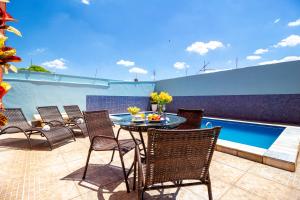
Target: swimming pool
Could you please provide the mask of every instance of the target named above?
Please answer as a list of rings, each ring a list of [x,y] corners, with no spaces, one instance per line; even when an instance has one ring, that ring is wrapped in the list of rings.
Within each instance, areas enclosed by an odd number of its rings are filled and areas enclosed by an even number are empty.
[[[270,147],[283,131],[286,128],[278,126],[264,125],[252,123],[248,123],[236,121],[218,120],[220,119],[203,118],[201,127],[206,127],[206,125],[211,126],[221,126],[222,128],[219,138],[225,140],[229,141],[243,144],[257,147],[267,149]]]
[[[219,119],[207,118],[203,118],[201,127],[203,128],[213,126],[221,126],[222,128],[220,134],[219,139],[225,140],[237,143],[248,145],[265,149],[268,149],[285,129],[285,127],[266,125],[244,122]],[[122,118],[126,118],[131,116],[128,114],[115,114],[111,116]]]

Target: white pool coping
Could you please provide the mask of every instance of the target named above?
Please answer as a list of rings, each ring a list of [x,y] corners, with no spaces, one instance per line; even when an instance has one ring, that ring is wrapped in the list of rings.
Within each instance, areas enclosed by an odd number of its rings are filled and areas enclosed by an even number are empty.
[[[227,153],[242,157],[269,165],[286,170],[291,171],[295,171],[299,152],[300,136],[300,127],[273,123],[251,122],[253,121],[236,120],[220,118],[210,117],[204,117],[208,119],[213,119],[225,121],[238,122],[253,124],[282,127],[285,128],[283,131],[271,146],[267,149],[261,148],[220,139],[218,139],[217,146],[217,150]]]

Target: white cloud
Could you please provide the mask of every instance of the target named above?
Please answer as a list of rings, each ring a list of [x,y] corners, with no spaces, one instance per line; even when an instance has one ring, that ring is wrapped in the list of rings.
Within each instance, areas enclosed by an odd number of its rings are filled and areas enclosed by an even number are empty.
[[[274,46],[275,48],[282,47],[291,47],[296,46],[300,44],[300,36],[298,35],[290,35],[290,36],[282,40],[278,43],[275,45]]]
[[[275,20],[274,21],[273,23],[275,24],[279,22],[280,20],[280,18],[279,18]]]
[[[116,64],[118,65],[122,65],[128,67],[134,66],[135,64],[135,62],[126,60],[121,59],[123,60],[119,60]]]
[[[67,69],[66,62],[66,60],[62,58],[58,59],[57,59],[50,61],[45,62],[40,65],[50,68],[61,69]]]
[[[28,54],[32,56],[41,54],[45,52],[47,50],[44,48],[38,48],[34,50],[28,53]]]
[[[129,70],[130,73],[143,74],[147,74],[148,72],[148,71],[142,68],[138,67],[134,67]]]
[[[275,64],[277,63],[286,62],[300,60],[300,56],[288,56],[281,59],[277,60],[275,60],[267,61],[259,63],[259,65]]]
[[[198,42],[195,42],[186,48],[186,51],[191,52],[197,53],[201,55],[205,55],[207,53],[211,50],[214,50],[218,48],[224,47],[223,43],[219,41],[210,41],[206,43],[197,41]]]
[[[199,74],[201,74],[214,73],[223,71],[232,70],[231,68],[225,68],[223,69],[207,69],[204,71]]]
[[[177,62],[175,63],[174,63],[173,67],[178,70],[186,69],[189,68],[189,64],[188,66],[185,62]]]
[[[254,54],[259,55],[259,54],[263,54],[269,51],[270,50],[266,49],[260,48],[261,49],[257,49],[254,53]]]
[[[90,4],[90,0],[81,0],[82,3],[88,5]]]
[[[261,59],[261,56],[255,55],[249,55],[251,56],[247,56],[246,59],[249,60],[256,60]]]
[[[300,18],[295,21],[289,22],[288,25],[290,27],[300,26]]]

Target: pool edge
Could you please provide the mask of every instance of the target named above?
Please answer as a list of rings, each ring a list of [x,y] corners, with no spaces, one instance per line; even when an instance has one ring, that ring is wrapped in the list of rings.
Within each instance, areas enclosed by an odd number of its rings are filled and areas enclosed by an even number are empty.
[[[267,165],[288,171],[295,172],[297,164],[297,161],[299,153],[300,131],[300,127],[291,126],[287,126],[279,125],[285,127],[285,129],[270,147],[270,148],[266,149],[238,143],[230,141],[219,139],[217,143],[216,150],[225,153],[233,155]]]

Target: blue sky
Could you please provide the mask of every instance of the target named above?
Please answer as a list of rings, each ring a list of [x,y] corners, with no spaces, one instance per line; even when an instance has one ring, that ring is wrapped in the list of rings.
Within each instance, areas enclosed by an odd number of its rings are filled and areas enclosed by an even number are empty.
[[[23,62],[16,65],[20,67],[28,66],[32,58],[34,64],[42,65],[57,73],[87,76],[94,76],[97,69],[97,77],[127,80],[132,80],[138,72],[139,80],[151,80],[153,71],[156,70],[156,79],[162,79],[180,76],[197,74],[204,61],[209,62],[208,68],[218,70],[226,69],[235,67],[235,60],[238,56],[238,66],[243,67],[261,64],[300,59],[300,0],[294,0],[209,0],[190,0],[186,1],[172,0],[152,0],[148,1],[134,0],[17,0],[12,0],[7,9],[19,22],[13,25],[22,31],[24,37],[20,38],[9,34],[8,45],[16,47],[19,55],[23,58]]]

